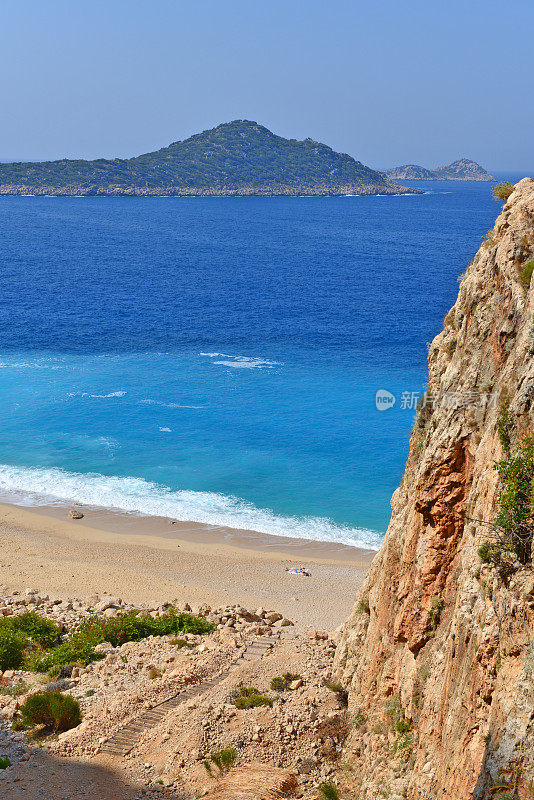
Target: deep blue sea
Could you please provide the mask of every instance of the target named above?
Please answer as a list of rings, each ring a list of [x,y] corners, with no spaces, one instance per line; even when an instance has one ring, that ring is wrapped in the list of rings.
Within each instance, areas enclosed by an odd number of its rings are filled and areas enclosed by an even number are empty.
[[[412,184],[427,191],[421,196],[310,198],[87,198],[1,197],[0,202],[2,292],[0,298],[0,499],[29,503],[74,501],[282,535],[320,539],[377,547],[388,523],[390,498],[403,472],[414,409],[401,407],[401,392],[420,393],[425,389],[427,343],[441,330],[443,317],[457,296],[458,280],[499,210],[486,183],[433,182]],[[382,388],[397,396],[394,408],[377,411],[374,394]]]

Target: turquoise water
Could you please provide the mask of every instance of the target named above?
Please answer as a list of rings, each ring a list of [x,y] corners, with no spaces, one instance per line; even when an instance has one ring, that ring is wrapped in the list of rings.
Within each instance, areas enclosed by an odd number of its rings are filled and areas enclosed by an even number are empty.
[[[0,198],[3,291],[0,300],[0,498],[28,504],[81,502],[220,525],[377,547],[388,522],[390,497],[402,474],[414,410],[401,408],[400,392],[423,392],[426,369],[426,345],[440,329],[444,315],[457,296],[457,281],[498,211],[487,184],[441,183],[424,184],[429,193],[420,196],[321,198]],[[400,401],[389,411],[377,411],[374,394],[381,388],[394,393]]]

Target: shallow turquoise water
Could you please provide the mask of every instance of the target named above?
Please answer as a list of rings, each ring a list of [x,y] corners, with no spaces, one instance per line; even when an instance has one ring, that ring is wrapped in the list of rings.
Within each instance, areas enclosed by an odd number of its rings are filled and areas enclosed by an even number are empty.
[[[402,474],[414,409],[401,409],[400,392],[423,392],[427,343],[440,330],[443,317],[457,295],[457,280],[498,211],[486,184],[427,183],[429,193],[422,196],[319,198],[0,198],[3,292],[0,301],[0,496],[22,502],[83,502],[273,533],[377,546],[388,522],[390,497]],[[398,396],[394,409],[377,411],[375,392],[384,388]]]

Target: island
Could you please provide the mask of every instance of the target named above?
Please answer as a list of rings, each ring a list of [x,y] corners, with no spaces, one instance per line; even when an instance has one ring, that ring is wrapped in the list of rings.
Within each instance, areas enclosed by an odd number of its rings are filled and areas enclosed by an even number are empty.
[[[132,196],[275,195],[304,196],[315,195],[389,195],[418,193],[417,189],[401,186],[382,173],[366,166],[349,155],[336,152],[328,146],[309,138],[302,141],[280,137],[255,121],[235,120],[197,134],[156,151],[126,159],[62,160],[39,162],[0,163],[0,195]]]
[[[393,180],[408,180],[412,181],[427,180],[491,181],[496,179],[476,162],[465,158],[463,158],[444,166],[440,166],[434,169],[430,169],[417,165],[404,165],[386,171],[384,175]]]

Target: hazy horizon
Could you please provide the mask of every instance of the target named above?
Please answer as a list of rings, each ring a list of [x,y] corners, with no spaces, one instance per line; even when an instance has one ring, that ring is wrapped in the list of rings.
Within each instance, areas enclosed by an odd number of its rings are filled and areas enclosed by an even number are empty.
[[[526,135],[534,123],[528,48],[524,46],[526,32],[534,27],[534,7],[526,0],[511,0],[506,7],[492,1],[473,0],[468,7],[459,0],[440,5],[413,0],[408,9],[391,0],[374,7],[356,0],[340,0],[326,9],[321,0],[271,0],[268,6],[239,0],[199,0],[195,5],[161,0],[150,9],[139,0],[97,0],[80,8],[63,0],[17,2],[6,0],[1,13],[4,37],[0,61],[4,78],[2,89],[3,126],[0,135],[0,161],[38,161],[65,158],[124,158],[146,153],[233,119],[254,119],[280,136],[297,139],[314,138],[379,170],[410,163],[433,167],[467,156],[493,172],[527,173],[534,165],[531,143]]]

